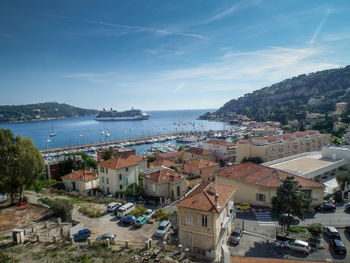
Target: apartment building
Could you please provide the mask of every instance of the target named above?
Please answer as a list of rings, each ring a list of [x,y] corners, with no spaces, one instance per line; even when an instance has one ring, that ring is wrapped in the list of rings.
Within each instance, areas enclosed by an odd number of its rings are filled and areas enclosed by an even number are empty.
[[[115,158],[120,157],[124,157],[137,154],[135,153],[137,152],[133,149],[122,149],[108,148],[104,148],[100,150],[97,155],[97,161],[100,162],[104,161],[103,157],[102,157],[104,152],[110,149],[113,151],[113,157]]]
[[[237,162],[240,163],[244,158],[260,157],[264,163],[266,162],[286,157],[305,152],[320,151],[322,147],[327,146],[330,142],[330,134],[320,134],[319,131],[311,130],[303,132],[294,132],[294,133],[265,137],[254,138],[246,140],[240,140],[237,145]]]
[[[236,156],[236,144],[231,142],[220,140],[210,140],[203,143],[203,147],[204,149],[213,153],[217,161],[226,161],[235,162]]]
[[[209,151],[202,148],[197,147],[193,147],[184,151],[183,158],[185,160],[204,159],[211,161],[214,161],[215,159],[215,158],[212,152]]]
[[[98,163],[98,170],[100,181],[100,187],[105,194],[114,194],[118,191],[124,190],[130,185],[134,183],[138,184],[138,175],[140,170],[147,168],[147,160],[141,156],[135,155],[126,156],[114,158]]]
[[[339,111],[343,111],[347,110],[348,106],[348,103],[346,102],[338,102],[340,103],[336,103],[336,110]]]
[[[203,255],[206,259],[215,260],[220,256],[222,244],[226,241],[233,229],[234,223],[233,195],[236,189],[231,186],[217,184],[213,183],[203,183],[199,185],[190,192],[181,200],[175,204],[178,208],[178,231],[179,243],[190,250],[190,252]]]
[[[196,159],[194,160],[190,160],[185,162],[184,169],[184,173],[189,176],[199,176],[201,177],[203,182],[213,181],[215,178],[215,171],[218,169],[219,165],[218,163],[214,162],[204,159]]]

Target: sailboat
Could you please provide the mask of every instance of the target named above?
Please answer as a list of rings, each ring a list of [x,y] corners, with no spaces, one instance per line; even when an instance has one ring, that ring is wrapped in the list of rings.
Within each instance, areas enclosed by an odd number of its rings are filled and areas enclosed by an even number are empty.
[[[53,127],[53,123],[51,123],[51,134],[50,132],[49,137],[53,137],[56,136],[56,132],[55,134]]]

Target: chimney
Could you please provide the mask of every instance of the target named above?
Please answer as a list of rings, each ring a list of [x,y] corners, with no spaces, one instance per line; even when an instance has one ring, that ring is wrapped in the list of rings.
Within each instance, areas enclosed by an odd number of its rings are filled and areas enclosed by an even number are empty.
[[[214,201],[215,199],[215,208],[219,209],[220,207],[218,203],[219,194],[216,193],[214,199],[215,197]]]

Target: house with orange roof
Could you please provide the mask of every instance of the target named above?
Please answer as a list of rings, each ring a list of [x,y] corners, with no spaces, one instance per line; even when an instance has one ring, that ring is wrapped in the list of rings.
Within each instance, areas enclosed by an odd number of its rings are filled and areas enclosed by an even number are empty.
[[[183,156],[184,152],[185,151],[177,151],[179,152],[175,152],[160,154],[158,155],[157,158],[159,160],[165,159],[178,163],[180,162]]]
[[[131,155],[135,155],[136,153],[137,152],[133,149],[119,149],[111,148],[112,149],[114,156],[114,158],[121,157],[125,157]],[[97,157],[97,162],[101,162],[104,161],[103,157],[103,153],[108,150],[111,149],[109,148],[104,148],[99,151],[98,150]]]
[[[249,162],[225,168],[216,174],[215,182],[222,184],[233,186],[237,189],[234,198],[234,202],[239,202],[248,203],[252,205],[270,207],[272,197],[276,195],[276,190],[287,177],[293,176],[295,181],[297,181],[301,187],[301,191],[305,193],[305,195],[311,198],[314,206],[321,204],[323,201],[323,197],[324,185],[318,182],[277,169],[260,165],[255,163]]]
[[[244,158],[260,157],[264,163],[281,158],[288,157],[305,152],[320,151],[325,146],[330,145],[330,134],[320,134],[320,132],[315,130],[309,130],[302,132],[301,131],[292,133],[273,136],[252,138],[248,140],[239,140],[237,146],[237,163],[241,163]]]
[[[186,177],[178,173],[171,169],[164,167],[154,167],[152,171],[148,172],[144,171],[142,177],[144,190],[147,195],[161,198],[161,202],[164,202],[169,199],[176,200],[180,198],[185,194],[186,190]]]
[[[236,144],[231,142],[220,140],[210,140],[203,143],[203,147],[204,149],[213,153],[217,161],[224,161],[235,162],[236,156]]]
[[[214,260],[219,258],[221,253],[222,244],[224,244],[232,231],[234,226],[234,209],[233,196],[236,188],[232,186],[224,185],[211,182],[212,183],[202,183],[194,188],[175,204],[178,209],[178,236],[179,242],[184,248],[188,248],[192,253],[204,255],[206,259]]]
[[[68,174],[61,177],[62,180],[64,185],[67,192],[76,191],[82,194],[87,192],[88,191],[93,189],[97,189],[99,186],[99,178],[96,172],[95,171],[85,170],[81,170],[75,171],[73,170],[72,172]]]
[[[215,162],[210,161],[206,159],[193,159],[195,160],[190,160],[185,162],[184,167],[184,173],[188,176],[194,176],[198,177],[198,176],[202,178],[202,182],[209,182],[214,180],[215,178],[215,171],[219,168],[219,164]]]
[[[141,170],[147,168],[147,160],[141,156],[135,155],[129,155],[127,156],[122,156],[103,161],[97,164],[98,168],[98,172],[100,180],[100,187],[105,194],[115,194],[116,192],[125,190],[128,186],[135,183],[138,184],[138,175]]]
[[[156,167],[158,166],[165,167],[169,168],[174,167],[179,171],[182,170],[182,164],[176,163],[172,161],[165,159],[159,159],[159,160],[149,163],[149,167]]]
[[[190,148],[185,150],[183,155],[183,159],[185,160],[204,159],[211,161],[215,161],[215,157],[212,152],[209,151],[199,147],[192,147]]]

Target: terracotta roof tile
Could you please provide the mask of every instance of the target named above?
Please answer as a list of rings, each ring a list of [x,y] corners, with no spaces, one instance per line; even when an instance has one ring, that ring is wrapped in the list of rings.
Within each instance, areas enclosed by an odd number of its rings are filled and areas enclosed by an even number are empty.
[[[79,171],[75,171],[69,174],[65,175],[61,177],[62,180],[67,179],[65,180],[83,181],[89,181],[98,178],[96,172],[88,170],[77,170]]]
[[[137,155],[129,155],[131,156],[122,157],[112,158],[108,160],[98,163],[98,165],[106,168],[115,169],[119,169],[137,165],[141,161],[145,161],[145,158],[142,157]]]
[[[177,151],[179,152],[167,153],[163,154],[159,154],[157,158],[166,159],[170,158],[174,158],[179,157],[183,155],[184,151]]]
[[[219,166],[219,164],[215,162],[214,162],[201,158],[202,159],[197,159],[186,161],[186,164],[197,168],[200,169],[208,167]]]
[[[179,207],[183,207],[205,211],[211,212],[215,212],[219,213],[225,208],[228,202],[232,197],[236,189],[235,187],[226,185],[218,184],[212,182],[210,183],[203,183],[199,185],[195,188],[181,200],[174,204]],[[218,195],[218,207],[215,206],[215,193],[219,194]]]
[[[202,148],[197,147],[193,147],[184,151],[192,154],[194,154],[204,156],[212,155],[213,153],[209,151]]]
[[[305,188],[312,187],[324,187],[324,185],[315,181],[298,176],[273,168],[267,167],[250,162],[225,168],[218,173],[218,177],[219,176],[227,177],[232,179],[244,181],[244,182],[257,184],[268,187],[279,187],[282,180],[284,180],[288,177],[293,176],[296,182],[297,180],[301,186]]]
[[[149,163],[150,166],[162,166],[170,168],[172,166],[177,167],[182,165],[180,164],[178,164],[169,160],[165,159],[159,159],[159,160]]]
[[[169,169],[161,169],[163,170],[159,170],[148,175],[146,175],[142,176],[146,179],[151,181],[155,183],[175,182],[186,180],[185,179],[185,177],[174,171]]]

